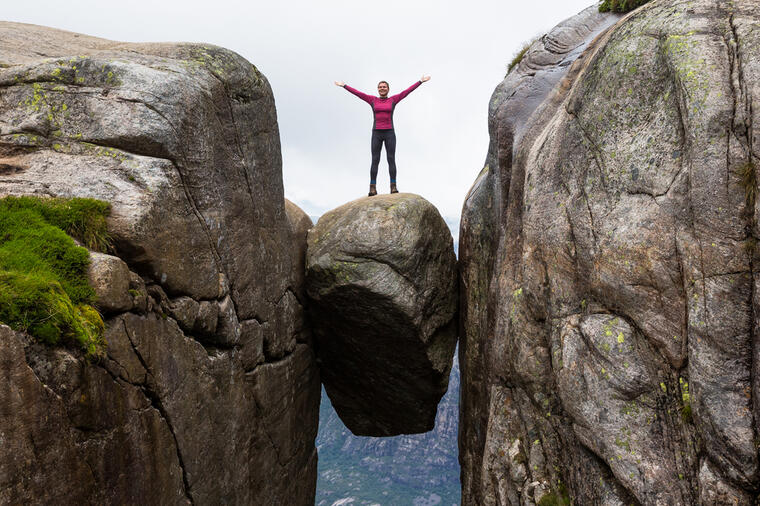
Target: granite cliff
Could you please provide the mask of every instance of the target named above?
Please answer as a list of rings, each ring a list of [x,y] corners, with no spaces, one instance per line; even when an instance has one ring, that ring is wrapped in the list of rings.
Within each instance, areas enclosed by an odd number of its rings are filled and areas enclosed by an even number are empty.
[[[0,22],[0,195],[95,198],[110,203],[111,251],[91,254],[90,277],[106,327],[104,357],[89,358],[76,348],[45,346],[25,333],[0,324],[0,443],[0,502],[313,504],[320,374],[341,418],[357,433],[383,435],[430,430],[448,378],[459,320],[461,381],[459,438],[463,504],[754,504],[760,489],[758,453],[758,294],[757,110],[754,99],[760,92],[760,6],[756,0],[655,0],[624,16],[587,9],[536,41],[495,91],[489,105],[490,142],[486,164],[464,201],[458,268],[445,224],[432,206],[411,194],[360,199],[328,214],[310,233],[310,218],[283,198],[279,139],[272,90],[255,67],[229,50],[197,44],[125,44],[29,25]],[[378,440],[375,466],[393,444]]]
[[[310,219],[283,198],[280,146],[273,96],[265,77],[239,55],[218,47],[193,44],[125,44],[42,27],[0,22],[0,196],[17,195],[94,198],[111,203],[108,227],[114,249],[108,255],[92,253],[90,272],[106,327],[106,352],[100,360],[87,360],[78,349],[43,346],[25,334],[0,325],[0,430],[3,456],[0,460],[0,503],[153,504],[312,504],[316,477],[316,437],[320,384],[303,310],[303,262]]]
[[[489,107],[490,144],[486,164],[464,203],[460,236],[462,397],[460,441],[464,504],[557,504],[572,499],[575,504],[754,504],[760,482],[757,451],[758,341],[757,220],[758,106],[760,67],[760,4],[756,1],[654,1],[625,16],[598,13],[594,6],[563,23],[533,44],[526,56],[495,91]]]

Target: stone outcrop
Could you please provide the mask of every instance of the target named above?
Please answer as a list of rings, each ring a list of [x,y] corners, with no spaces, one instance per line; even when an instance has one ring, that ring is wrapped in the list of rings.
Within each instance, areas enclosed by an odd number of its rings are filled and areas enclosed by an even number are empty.
[[[429,431],[433,428],[438,402],[446,390],[456,342],[456,262],[450,232],[435,207],[422,198],[412,194],[393,194],[355,200],[323,215],[309,234],[306,267],[306,282],[311,318],[321,377],[333,405],[346,426],[356,435],[385,436]]]
[[[757,452],[758,343],[757,338],[757,220],[758,110],[752,98],[760,96],[760,12],[756,1],[654,1],[625,16],[601,36],[596,33],[617,19],[588,9],[542,38],[495,92],[489,114],[491,143],[485,167],[468,195],[463,212],[460,244],[462,316],[462,426],[460,438],[464,504],[531,504],[568,495],[578,504],[752,504],[760,481]],[[532,105],[519,98],[528,90],[544,88],[544,77],[559,73],[562,78]]]
[[[30,25],[0,22],[0,194],[98,198],[112,203],[108,224],[114,247],[112,255],[93,254],[90,273],[107,326],[107,356],[99,362],[87,362],[77,350],[46,348],[5,327],[0,327],[1,378],[0,422],[5,458],[0,459],[0,503],[71,502],[94,504],[313,504],[316,475],[316,432],[320,391],[318,374],[302,309],[305,224],[297,209],[286,210],[282,185],[280,148],[273,96],[265,77],[240,56],[222,48],[195,44],[126,44]]]
[[[135,306],[135,296],[140,292],[136,291],[138,287],[136,283],[139,277],[135,275],[134,280],[130,280],[131,274],[127,265],[124,261],[117,257],[96,252],[90,252],[90,264],[88,268],[89,283],[94,288],[97,299],[98,310],[103,313],[122,312],[132,310]],[[129,289],[134,290],[131,294]]]

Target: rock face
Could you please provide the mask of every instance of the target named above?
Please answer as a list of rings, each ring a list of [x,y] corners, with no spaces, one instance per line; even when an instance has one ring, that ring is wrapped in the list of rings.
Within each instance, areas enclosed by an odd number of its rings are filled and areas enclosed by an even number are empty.
[[[421,197],[411,194],[394,194],[356,200],[323,215],[308,236],[306,282],[314,335],[323,383],[335,409],[348,428],[356,435],[385,436],[429,431],[433,428],[437,404],[446,390],[456,339],[456,264],[450,231],[435,208]]]
[[[0,23],[0,193],[99,198],[113,205],[109,225],[116,256],[94,254],[90,272],[107,325],[108,357],[99,363],[87,363],[76,350],[48,349],[9,329],[0,327],[1,378],[0,434],[11,458],[0,459],[0,503],[69,502],[116,504],[313,504],[316,475],[316,435],[320,387],[308,330],[304,323],[302,260],[296,258],[305,248],[305,228],[297,209],[286,212],[282,185],[280,148],[273,96],[265,78],[245,59],[223,48],[193,44],[125,44],[29,25]]]
[[[758,208],[756,204],[760,109],[752,104],[760,94],[760,10],[756,1],[653,1],[628,15],[589,45],[572,65],[555,53],[591,41],[614,18],[587,11],[559,26],[535,45],[518,69],[497,89],[491,104],[488,163],[470,192],[463,211],[460,248],[462,279],[462,426],[460,442],[464,504],[530,504],[567,494],[578,504],[752,504],[759,484],[757,448],[760,345],[757,339]],[[565,72],[561,80],[534,107],[511,100],[544,75],[531,54],[549,52],[555,60],[546,73]]]

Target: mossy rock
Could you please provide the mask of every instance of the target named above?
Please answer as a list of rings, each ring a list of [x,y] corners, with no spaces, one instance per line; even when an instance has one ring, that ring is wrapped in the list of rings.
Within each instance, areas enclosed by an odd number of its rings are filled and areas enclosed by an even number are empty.
[[[103,339],[104,325],[101,317],[91,305],[95,302],[95,292],[88,282],[89,252],[85,249],[76,245],[70,234],[93,249],[106,249],[108,244],[105,220],[110,208],[107,203],[90,199],[44,199],[28,197],[6,197],[0,200],[0,321],[19,331],[25,331],[40,341],[51,344],[70,342],[79,345],[89,357],[100,355],[105,344]]]
[[[622,13],[629,12],[649,2],[651,0],[603,0],[599,7],[599,12],[617,12]]]
[[[543,496],[538,502],[538,506],[570,506],[572,503],[566,488],[564,484],[560,484],[557,490]]]

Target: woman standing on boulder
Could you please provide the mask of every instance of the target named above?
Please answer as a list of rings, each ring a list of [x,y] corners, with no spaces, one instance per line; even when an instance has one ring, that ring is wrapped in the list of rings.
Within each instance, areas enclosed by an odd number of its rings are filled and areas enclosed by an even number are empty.
[[[369,196],[377,195],[376,180],[382,145],[384,142],[389,168],[391,193],[398,193],[396,182],[396,170],[395,157],[396,139],[393,127],[393,112],[397,104],[410,93],[423,83],[429,80],[431,76],[423,76],[420,80],[402,92],[396,95],[388,97],[389,87],[388,81],[379,81],[378,86],[379,97],[364,94],[340,81],[335,81],[336,85],[344,88],[369,104],[373,108],[374,120],[371,144],[372,161],[370,173],[370,181]]]

